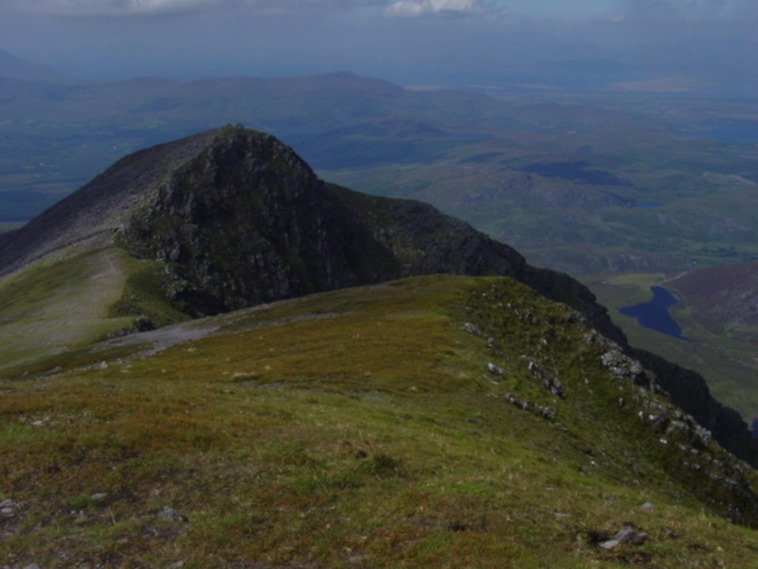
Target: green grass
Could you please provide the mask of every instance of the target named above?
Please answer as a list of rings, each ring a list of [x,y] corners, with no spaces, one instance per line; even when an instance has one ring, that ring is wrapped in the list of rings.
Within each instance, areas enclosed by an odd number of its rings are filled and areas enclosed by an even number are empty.
[[[119,248],[111,247],[88,253],[50,260],[0,281],[0,369],[6,373],[19,373],[53,369],[65,365],[78,365],[77,354],[97,340],[119,336],[136,330],[163,326],[187,319],[165,300],[163,277],[156,263],[133,258]]]
[[[67,259],[46,262],[16,275],[5,277],[0,283],[0,369],[20,364],[28,364],[86,345],[109,334],[115,333],[131,325],[132,318],[108,318],[109,308],[121,295],[126,282],[126,265],[129,261],[125,253],[115,249],[105,249]]]
[[[139,260],[124,256],[127,264],[126,272],[128,276],[120,298],[110,308],[108,314],[109,318],[117,318],[126,317],[137,318],[144,328],[158,328],[185,320],[189,318],[168,303],[165,292],[167,288],[166,277],[160,264],[155,261]]]
[[[0,499],[14,499],[16,516],[0,521],[5,537],[0,543],[0,560],[19,566],[69,567],[87,563],[110,567],[157,567],[183,561],[186,567],[492,567],[752,567],[758,551],[758,534],[720,518],[719,509],[682,478],[673,461],[631,409],[613,405],[621,396],[632,402],[638,389],[610,377],[598,363],[599,347],[585,342],[587,331],[564,307],[540,300],[533,292],[507,279],[427,277],[323,294],[216,317],[203,323],[218,330],[206,338],[180,343],[148,357],[143,341],[125,338],[117,358],[92,348],[90,364],[108,359],[108,368],[90,368],[85,349],[60,376],[30,375],[26,380],[0,380]],[[646,544],[605,551],[592,542],[595,535],[612,535],[627,521],[649,534]],[[569,398],[560,400],[539,386],[526,366],[525,354],[559,376]],[[506,402],[504,393],[556,408],[557,418],[550,421]],[[461,330],[470,321],[493,342]],[[502,377],[487,373],[488,361],[504,369]],[[188,519],[160,515],[167,506]],[[652,510],[639,509],[647,501],[655,504]]]

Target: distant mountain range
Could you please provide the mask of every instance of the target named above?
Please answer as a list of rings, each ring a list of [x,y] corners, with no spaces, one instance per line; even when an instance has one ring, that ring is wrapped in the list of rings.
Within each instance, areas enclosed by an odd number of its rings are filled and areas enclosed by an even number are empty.
[[[307,77],[277,78],[222,78],[185,81],[150,78],[104,83],[5,80],[0,86],[0,222],[26,221],[82,184],[123,154],[226,123],[237,123],[270,132],[298,150],[319,173],[339,183],[375,194],[420,199],[471,223],[496,238],[515,244],[537,264],[577,274],[688,269],[714,263],[751,261],[756,257],[755,229],[743,188],[758,182],[754,166],[749,109],[738,99],[713,104],[700,98],[626,95],[603,96],[559,91],[533,92],[495,88],[470,91],[440,89],[407,89],[382,80],[343,73]]]
[[[7,51],[0,49],[0,80],[5,79],[29,81],[43,81],[56,82],[71,81],[71,78],[49,66],[29,62]]]

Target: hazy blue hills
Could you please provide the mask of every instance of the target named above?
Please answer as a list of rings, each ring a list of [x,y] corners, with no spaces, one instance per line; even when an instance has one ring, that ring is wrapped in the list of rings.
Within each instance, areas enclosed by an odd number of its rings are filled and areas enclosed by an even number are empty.
[[[0,80],[43,81],[57,82],[68,81],[73,80],[49,66],[29,62],[7,51],[0,49]]]
[[[4,125],[0,140],[0,220],[23,221],[78,187],[125,153],[226,123],[237,123],[274,133],[301,153],[318,172],[334,181],[375,194],[422,199],[474,224],[494,237],[518,245],[535,263],[578,274],[606,271],[684,270],[699,265],[749,261],[755,258],[754,194],[748,190],[758,179],[754,145],[743,136],[751,124],[749,104],[736,98],[726,102],[686,96],[612,95],[536,91],[525,94],[491,89],[488,93],[431,89],[406,89],[379,79],[336,73],[323,76],[273,79],[237,78],[182,81],[148,78],[101,84],[5,83],[0,90],[0,118]]]

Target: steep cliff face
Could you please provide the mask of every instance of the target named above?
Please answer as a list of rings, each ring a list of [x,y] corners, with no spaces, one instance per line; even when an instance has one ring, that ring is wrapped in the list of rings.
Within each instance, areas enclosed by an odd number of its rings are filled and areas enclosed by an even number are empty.
[[[0,241],[0,276],[46,255],[73,247],[98,247],[115,241],[135,255],[161,262],[168,277],[166,295],[180,310],[197,317],[300,295],[428,273],[512,276],[550,299],[567,304],[582,315],[586,323],[618,345],[620,350],[643,363],[679,406],[713,432],[719,443],[753,464],[758,464],[758,451],[739,415],[713,400],[703,378],[653,355],[633,350],[588,289],[567,275],[530,267],[516,251],[423,203],[368,196],[320,181],[307,164],[273,137],[239,127],[228,127],[150,149],[128,157],[24,227]]]
[[[647,368],[654,371],[662,388],[667,392],[671,400],[692,416],[704,427],[712,432],[714,438],[730,451],[751,463],[754,467],[758,467],[758,445],[756,439],[752,438],[742,417],[737,411],[722,404],[712,396],[704,378],[696,372],[681,367],[657,355],[647,351],[628,347],[625,342],[626,352]]]
[[[410,275],[438,272],[521,276],[526,261],[511,248],[492,241],[466,224],[447,217],[425,204],[372,197],[323,183],[296,154],[270,136],[240,129],[228,129],[219,134],[214,144],[174,173],[159,188],[154,198],[130,215],[122,233],[123,243],[135,253],[163,261],[174,278],[171,295],[189,313],[199,316],[320,291],[379,282]]]

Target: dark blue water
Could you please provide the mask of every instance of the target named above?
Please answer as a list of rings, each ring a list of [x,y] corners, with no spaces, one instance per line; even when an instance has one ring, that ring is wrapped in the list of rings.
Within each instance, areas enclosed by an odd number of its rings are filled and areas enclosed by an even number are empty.
[[[679,302],[666,288],[655,286],[650,288],[653,293],[653,299],[648,302],[628,307],[620,308],[622,314],[636,318],[639,324],[649,329],[681,339],[685,339],[682,335],[682,330],[669,313],[669,309]]]

